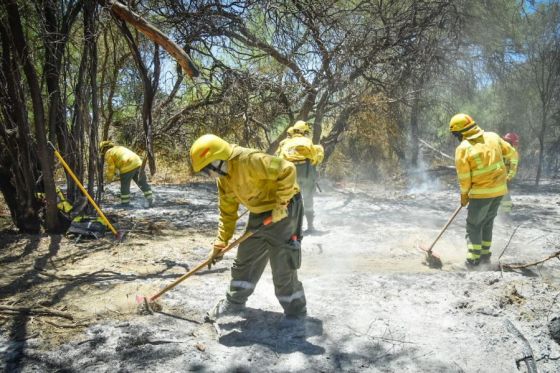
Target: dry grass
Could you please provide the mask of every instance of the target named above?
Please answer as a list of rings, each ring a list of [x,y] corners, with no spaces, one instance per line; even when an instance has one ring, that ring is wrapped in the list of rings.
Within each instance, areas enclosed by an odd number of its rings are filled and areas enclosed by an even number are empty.
[[[185,155],[171,155],[161,154],[156,157],[157,161],[157,170],[156,174],[150,177],[150,182],[154,184],[183,184],[191,181],[193,174],[192,169],[188,161],[188,157]],[[148,169],[145,170],[149,173]]]

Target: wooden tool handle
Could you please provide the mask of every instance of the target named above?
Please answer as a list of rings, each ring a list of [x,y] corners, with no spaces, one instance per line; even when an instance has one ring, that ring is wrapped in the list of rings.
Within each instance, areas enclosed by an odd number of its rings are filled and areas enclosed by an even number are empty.
[[[460,205],[459,206],[454,212],[440,232],[427,251],[430,253],[435,245],[444,233],[463,207],[464,206]]]

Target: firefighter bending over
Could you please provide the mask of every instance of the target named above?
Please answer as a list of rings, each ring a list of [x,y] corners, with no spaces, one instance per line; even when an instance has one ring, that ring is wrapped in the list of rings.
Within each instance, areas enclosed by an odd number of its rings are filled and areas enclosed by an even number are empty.
[[[301,230],[303,207],[296,179],[296,173],[294,165],[280,158],[266,154],[254,149],[245,148],[231,144],[211,133],[196,139],[190,150],[191,162],[195,172],[203,172],[217,179],[220,212],[218,234],[210,253],[210,259],[214,262],[221,259],[220,253],[233,236],[238,216],[238,204],[243,204],[250,212],[247,229],[255,233],[239,245],[236,258],[231,270],[231,281],[225,299],[220,300],[212,310],[208,312],[208,318],[214,320],[225,314],[236,314],[243,313],[247,299],[253,292],[269,260],[271,265],[272,274],[276,297],[283,308],[286,319],[302,319],[306,314],[306,300],[302,284],[298,279],[297,271],[301,263]],[[264,225],[264,220],[272,217],[272,224]]]
[[[146,175],[142,167],[142,160],[138,155],[129,149],[123,146],[118,146],[110,141],[102,141],[99,145],[99,149],[102,156],[104,156],[106,170],[105,173],[105,179],[107,183],[120,179],[120,193],[121,202],[120,207],[126,208],[130,206],[130,185],[133,180],[142,191],[147,202],[147,207],[152,207],[154,202],[154,197],[150,186],[147,181]]]

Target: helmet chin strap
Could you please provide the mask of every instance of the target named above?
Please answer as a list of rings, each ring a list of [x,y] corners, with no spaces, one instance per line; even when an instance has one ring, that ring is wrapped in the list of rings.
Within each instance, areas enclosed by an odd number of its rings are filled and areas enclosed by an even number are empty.
[[[227,176],[227,162],[222,160],[218,160],[213,162],[208,165],[207,165],[203,171],[209,175],[209,176],[214,177]]]
[[[226,161],[220,160],[219,163],[216,168],[216,172],[222,176],[226,176],[227,175],[227,171],[228,165]]]

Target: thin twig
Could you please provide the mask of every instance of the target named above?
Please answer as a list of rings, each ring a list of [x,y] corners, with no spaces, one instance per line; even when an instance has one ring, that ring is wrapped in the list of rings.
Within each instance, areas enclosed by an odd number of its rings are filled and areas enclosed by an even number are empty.
[[[524,264],[504,264],[503,267],[507,269],[520,269],[525,268],[543,263],[551,259],[558,257],[560,258],[560,251],[558,251],[541,260],[535,262]]]
[[[505,252],[507,248],[508,248],[511,241],[516,232],[523,224],[524,223],[520,223],[520,224],[516,226],[509,238],[509,239],[501,253],[498,258],[498,262],[499,261]]]
[[[90,325],[86,324],[80,324],[76,323],[72,324],[62,324],[53,322],[45,319],[46,320],[40,320],[40,321],[51,325],[60,328],[76,328],[87,327]]]
[[[0,305],[0,313],[9,314],[25,313],[37,316],[55,316],[63,318],[70,320],[73,320],[73,316],[67,313],[51,309],[44,306],[39,306],[39,308],[31,308],[23,306],[16,306]]]
[[[447,154],[439,150],[428,143],[424,140],[420,139],[418,139],[420,143],[428,148],[433,151],[439,154],[445,158],[449,159],[453,161],[455,160],[454,158]]]
[[[503,266],[500,260],[503,255],[509,246],[510,243],[513,237],[517,231],[521,226],[524,223],[521,223],[517,225],[510,236],[508,241],[505,246],[498,258],[499,267],[500,269],[502,279],[503,277]]]

